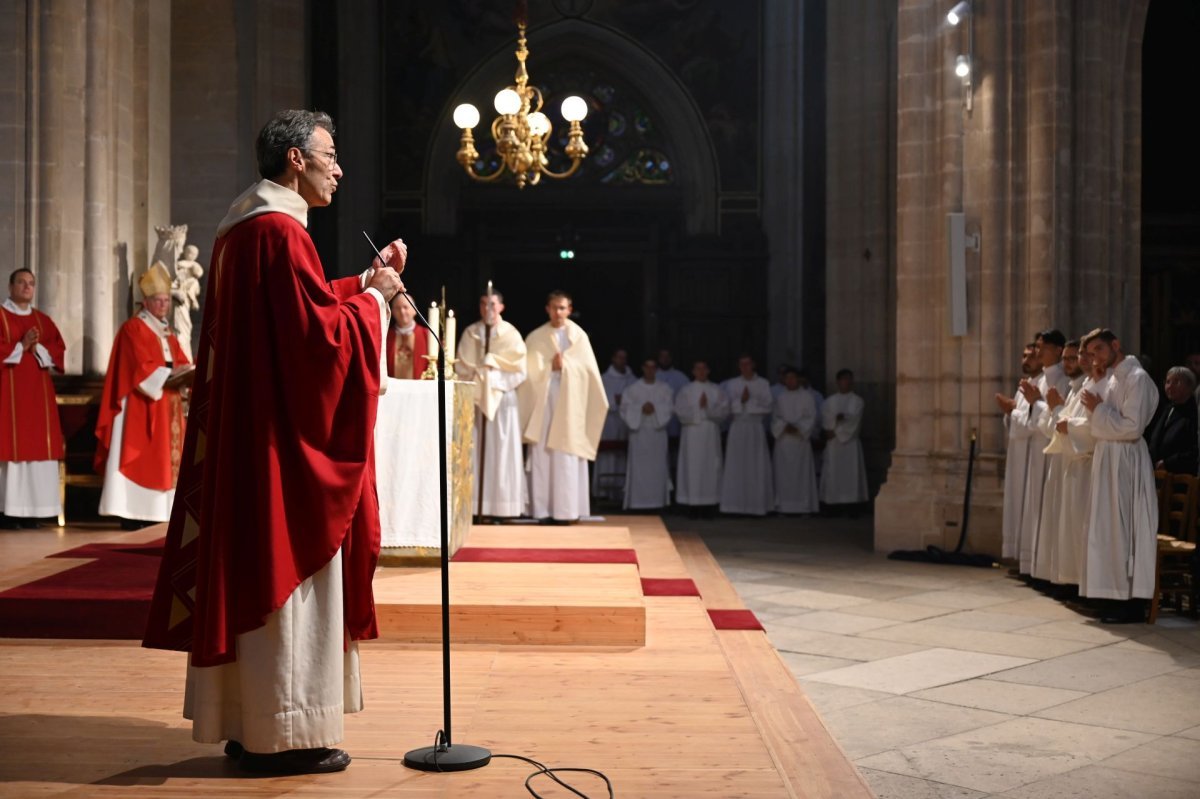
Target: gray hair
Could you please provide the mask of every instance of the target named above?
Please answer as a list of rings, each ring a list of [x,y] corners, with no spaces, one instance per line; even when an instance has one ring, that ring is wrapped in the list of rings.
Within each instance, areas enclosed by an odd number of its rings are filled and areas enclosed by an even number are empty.
[[[1180,378],[1189,385],[1192,390],[1196,389],[1197,383],[1197,377],[1188,367],[1182,366],[1176,366],[1169,369],[1166,376]]]
[[[278,111],[264,126],[256,139],[256,153],[259,173],[263,179],[272,179],[278,177],[286,170],[287,152],[294,147],[304,150],[308,148],[315,128],[320,127],[328,131],[332,137],[336,131],[330,116],[323,111],[292,110]]]

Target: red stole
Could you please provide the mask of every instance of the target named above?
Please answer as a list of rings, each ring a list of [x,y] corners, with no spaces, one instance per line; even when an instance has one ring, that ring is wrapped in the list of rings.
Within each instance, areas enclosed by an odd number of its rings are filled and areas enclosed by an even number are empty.
[[[298,585],[321,570],[342,549],[345,622],[352,640],[378,636],[371,583],[380,543],[373,446],[382,335],[379,304],[374,293],[362,293],[353,278],[326,283],[318,255],[304,226],[286,214],[269,212],[236,223],[214,246],[182,471],[144,644],[156,648],[191,649],[193,666],[212,666],[236,660],[236,636],[262,626],[267,616],[281,608]]]
[[[51,370],[41,367],[33,348],[25,349],[18,364],[0,363],[0,461],[27,461],[60,460],[65,452]],[[35,309],[28,315],[16,314],[0,307],[0,361],[10,356],[27,331],[32,328],[39,329],[39,341],[49,353],[57,370],[63,372],[65,345],[60,332],[50,317]]]

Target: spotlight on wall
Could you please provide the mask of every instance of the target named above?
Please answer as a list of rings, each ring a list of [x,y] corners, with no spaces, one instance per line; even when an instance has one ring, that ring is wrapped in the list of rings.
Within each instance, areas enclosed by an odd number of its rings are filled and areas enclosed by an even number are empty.
[[[966,55],[957,55],[955,63],[955,74],[960,78],[966,79],[970,77],[971,71],[971,67],[970,58]]]
[[[958,25],[960,21],[970,13],[971,9],[970,3],[966,0],[961,0],[947,13],[946,18],[949,24],[953,26]]]

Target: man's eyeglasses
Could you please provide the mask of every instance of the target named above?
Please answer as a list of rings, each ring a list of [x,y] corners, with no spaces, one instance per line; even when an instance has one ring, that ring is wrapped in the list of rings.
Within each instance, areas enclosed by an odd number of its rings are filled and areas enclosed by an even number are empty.
[[[338,157],[336,151],[325,151],[307,150],[305,151],[311,154],[320,154],[328,157],[330,165],[333,166],[337,164]]]

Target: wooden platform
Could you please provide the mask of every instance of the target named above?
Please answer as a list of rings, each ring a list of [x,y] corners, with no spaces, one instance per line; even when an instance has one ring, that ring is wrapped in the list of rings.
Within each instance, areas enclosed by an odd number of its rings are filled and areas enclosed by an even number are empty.
[[[762,632],[715,630],[705,610],[741,608],[740,600],[697,536],[681,535],[674,541],[656,517],[621,517],[601,531],[624,528],[637,553],[641,578],[692,578],[704,597],[645,597],[645,646],[598,647],[473,644],[454,647],[454,741],[532,757],[553,765],[590,767],[607,773],[621,799],[783,799],[787,797],[869,798],[869,790],[827,731]],[[346,719],[345,745],[355,762],[343,775],[246,780],[215,746],[192,743],[189,724],[180,717],[185,659],[177,653],[142,650],[131,642],[0,641],[0,796],[173,797],[211,796],[446,797],[513,799],[522,796],[529,766],[500,758],[482,770],[457,774],[409,772],[400,762],[406,750],[431,743],[442,721],[438,646],[376,642],[361,647],[367,709]],[[606,795],[598,779],[578,775],[570,781],[591,798]],[[57,551],[101,538],[64,535]],[[570,795],[543,779],[536,786],[547,798]],[[8,563],[5,537],[0,535],[0,562]]]
[[[454,562],[450,564],[451,586],[451,639],[459,643],[518,644],[589,646],[641,646],[645,643],[646,611],[636,564],[603,563]],[[383,640],[410,643],[438,643],[441,639],[440,570],[386,567],[378,571],[373,585]],[[626,528],[507,526],[473,527],[465,546],[495,550],[634,550]]]

